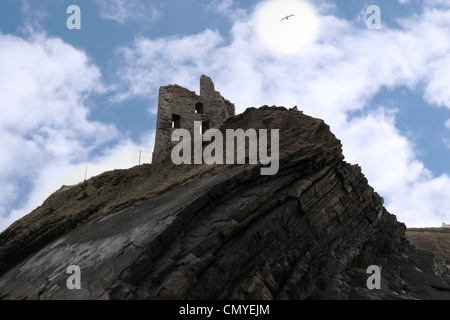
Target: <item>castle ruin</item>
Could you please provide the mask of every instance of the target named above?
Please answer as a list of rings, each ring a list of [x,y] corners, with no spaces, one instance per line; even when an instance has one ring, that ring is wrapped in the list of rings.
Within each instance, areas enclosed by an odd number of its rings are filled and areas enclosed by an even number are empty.
[[[170,158],[171,152],[176,143],[171,141],[172,132],[176,129],[182,128],[188,130],[193,137],[194,133],[194,121],[202,121],[202,133],[209,129],[217,126],[223,122],[227,117],[235,115],[235,105],[221,96],[220,92],[215,91],[213,82],[209,77],[202,75],[200,79],[200,95],[178,85],[171,85],[160,87],[159,92],[156,133],[154,149],[152,159],[152,163],[159,163]]]

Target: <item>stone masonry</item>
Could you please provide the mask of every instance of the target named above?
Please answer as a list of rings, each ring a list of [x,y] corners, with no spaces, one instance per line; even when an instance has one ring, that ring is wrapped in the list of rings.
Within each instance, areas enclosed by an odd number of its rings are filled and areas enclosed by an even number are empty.
[[[194,131],[194,121],[202,121],[202,131],[215,127],[222,123],[227,117],[235,115],[235,108],[234,104],[222,97],[220,93],[214,89],[214,84],[209,77],[202,75],[200,79],[200,95],[178,85],[170,85],[161,87],[159,91],[159,96],[157,120],[156,135],[152,163],[160,163],[170,158],[171,151],[173,147],[177,142],[171,142],[171,136],[173,131],[178,128],[187,129],[193,137]]]

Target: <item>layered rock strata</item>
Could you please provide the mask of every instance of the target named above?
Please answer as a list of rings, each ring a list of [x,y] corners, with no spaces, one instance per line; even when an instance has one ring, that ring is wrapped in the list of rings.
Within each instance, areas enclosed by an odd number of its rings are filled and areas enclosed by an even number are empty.
[[[450,289],[431,262],[421,267],[412,265],[412,258],[419,255],[404,237],[405,226],[384,208],[382,199],[369,184],[359,166],[345,163],[340,144],[323,121],[306,116],[297,111],[280,108],[262,107],[229,119],[222,128],[241,126],[246,122],[253,127],[268,127],[271,122],[296,120],[304,124],[292,141],[285,139],[282,143],[279,172],[272,176],[260,176],[260,165],[234,165],[216,174],[203,177],[96,221],[89,221],[46,245],[10,269],[0,277],[0,297],[6,299],[381,299],[405,299],[426,298],[446,297]],[[369,290],[366,286],[366,268],[373,263],[382,266],[382,290]],[[65,284],[69,275],[66,271],[69,265],[78,265],[81,271],[81,290],[69,290]],[[280,137],[289,136],[291,125],[280,131]],[[416,276],[433,277],[429,282]]]

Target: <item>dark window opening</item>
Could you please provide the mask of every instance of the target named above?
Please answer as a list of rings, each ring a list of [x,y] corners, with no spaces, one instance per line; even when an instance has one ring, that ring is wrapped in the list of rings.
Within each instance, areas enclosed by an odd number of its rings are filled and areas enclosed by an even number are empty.
[[[199,102],[198,102],[195,107],[195,113],[199,114],[203,114],[204,112],[203,103]]]
[[[202,134],[204,134],[209,128],[209,123],[205,121],[203,121],[202,124]]]
[[[173,114],[172,117],[172,128],[181,128],[181,116],[176,114]]]

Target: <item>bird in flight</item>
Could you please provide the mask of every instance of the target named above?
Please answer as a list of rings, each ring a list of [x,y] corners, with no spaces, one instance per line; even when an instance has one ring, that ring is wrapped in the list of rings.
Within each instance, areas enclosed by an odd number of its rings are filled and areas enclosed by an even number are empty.
[[[289,20],[290,16],[291,17],[296,15],[292,14],[290,15],[288,15],[280,20],[281,21],[286,20],[284,19]]]

